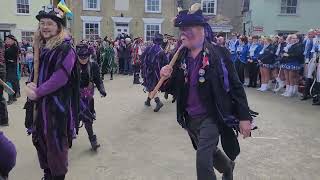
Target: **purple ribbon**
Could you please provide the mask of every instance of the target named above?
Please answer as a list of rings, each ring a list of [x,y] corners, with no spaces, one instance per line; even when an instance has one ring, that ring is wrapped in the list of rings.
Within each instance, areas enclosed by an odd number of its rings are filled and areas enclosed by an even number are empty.
[[[220,59],[221,63],[223,72],[224,80],[224,89],[228,92],[230,91],[230,87],[228,75],[228,71],[224,62],[224,59],[222,58]]]

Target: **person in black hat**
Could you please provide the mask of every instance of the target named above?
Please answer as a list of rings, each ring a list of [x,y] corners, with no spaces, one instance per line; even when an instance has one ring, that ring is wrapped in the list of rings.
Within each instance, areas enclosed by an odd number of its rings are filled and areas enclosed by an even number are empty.
[[[19,82],[17,74],[18,63],[19,51],[18,43],[16,39],[13,35],[7,35],[5,41],[6,47],[5,51],[6,69],[6,78],[8,83],[12,85],[12,87],[15,92],[15,94],[9,95],[8,105],[10,105],[17,101],[17,94],[19,90],[18,84]]]
[[[4,95],[4,89],[0,84],[0,126],[8,126],[8,117],[7,106],[6,101],[3,95]],[[0,79],[4,82],[6,82],[5,75],[6,77],[6,70],[4,54],[5,54],[5,50],[4,45],[1,39],[0,40]]]
[[[35,54],[39,50],[40,60],[35,59],[35,70],[39,68],[39,77],[35,84],[33,81],[36,74],[32,75],[30,81],[27,85],[26,92],[28,99],[25,105],[26,113],[26,120],[25,124],[28,132],[32,134],[32,140],[37,152],[41,169],[44,171],[44,180],[64,180],[68,169],[68,150],[71,146],[75,131],[78,127],[79,86],[79,72],[76,65],[76,54],[72,44],[70,35],[66,31],[64,27],[64,12],[58,9],[46,8],[48,9],[40,11],[36,17],[39,22],[39,30],[35,33],[34,42]],[[37,104],[35,114],[33,112],[33,104]]]
[[[125,49],[126,51],[125,36],[123,35],[119,35],[119,46],[117,48],[117,52],[119,60],[119,74],[125,74]]]
[[[140,38],[135,38],[133,43],[132,62],[133,70],[134,75],[133,84],[141,84],[140,79],[141,64],[141,60],[140,56],[142,55],[142,51],[141,46],[143,42],[143,39],[139,37]]]
[[[234,130],[239,131],[245,138],[250,136],[252,118],[249,109],[245,92],[235,70],[230,54],[227,49],[209,42],[205,32],[206,21],[202,14],[201,8],[201,4],[195,4],[188,10],[184,10],[179,12],[174,21],[176,27],[179,27],[182,43],[182,48],[179,52],[179,56],[173,68],[168,65],[162,68],[160,74],[162,78],[168,79],[164,86],[165,89],[170,90],[175,94],[177,105],[177,120],[182,127],[186,129],[197,152],[196,156],[197,180],[215,180],[216,176],[213,167],[223,174],[222,180],[233,180],[234,161],[240,152],[239,144],[236,136]],[[224,152],[217,147],[220,138]]]
[[[101,145],[97,142],[97,138],[93,130],[93,122],[96,118],[96,115],[94,107],[94,85],[96,86],[100,93],[102,97],[106,97],[106,92],[102,81],[100,75],[99,67],[97,63],[89,60],[90,55],[89,48],[87,44],[80,44],[76,46],[76,50],[80,64],[80,98],[81,96],[80,103],[80,119],[84,124],[86,130],[93,150],[96,151]]]
[[[147,106],[151,106],[151,100],[149,97],[150,93],[153,91],[157,84],[160,78],[160,71],[162,67],[168,64],[168,59],[165,52],[162,48],[161,46],[163,42],[163,35],[161,34],[155,34],[154,40],[153,41],[153,45],[147,47],[141,56],[142,64],[142,72],[143,82],[142,84],[147,92],[149,92],[147,100],[145,101],[145,105]],[[153,112],[157,112],[163,107],[163,103],[161,102],[159,97],[155,97],[156,106]]]

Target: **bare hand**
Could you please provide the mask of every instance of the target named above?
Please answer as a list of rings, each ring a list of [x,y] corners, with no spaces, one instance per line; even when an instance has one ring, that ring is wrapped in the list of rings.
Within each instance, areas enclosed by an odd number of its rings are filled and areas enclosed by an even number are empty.
[[[163,67],[162,68],[160,72],[160,77],[166,79],[170,78],[172,73],[173,69],[170,65],[167,65]]]
[[[34,91],[36,90],[37,86],[35,83],[31,82],[32,83],[28,83],[27,86],[29,88]]]
[[[250,137],[251,133],[251,122],[248,120],[244,120],[246,121],[240,121],[239,128],[240,128],[240,132],[243,136],[244,139],[248,137]]]
[[[38,98],[37,93],[36,95],[35,91],[28,87],[26,87],[26,93],[28,98],[33,101],[37,100]]]

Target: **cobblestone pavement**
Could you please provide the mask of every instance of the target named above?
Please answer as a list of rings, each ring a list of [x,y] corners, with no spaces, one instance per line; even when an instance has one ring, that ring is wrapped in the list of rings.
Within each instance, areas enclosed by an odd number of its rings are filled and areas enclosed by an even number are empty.
[[[84,129],[82,129],[70,153],[68,180],[195,180],[195,153],[192,148],[191,143],[186,133],[176,122],[175,107],[170,101],[164,100],[166,106],[158,113],[154,113],[151,108],[143,107],[146,96],[139,85],[132,86],[132,77],[116,76],[114,81],[105,80],[105,84],[108,94],[107,98],[101,98],[97,94],[96,101],[97,118],[94,128],[102,146],[98,153],[90,151],[90,145]],[[240,139],[242,153],[236,161],[235,180],[320,180],[320,107],[313,107],[310,102],[300,102],[298,98],[289,99],[270,93],[262,94],[253,89],[247,89],[249,104],[253,110],[260,112],[261,116],[256,121],[260,129],[253,133],[253,138],[244,140]],[[39,167],[35,150],[31,142],[31,137],[26,135],[24,127],[24,112],[22,108],[25,99],[21,98],[16,104],[9,106],[10,120],[10,127],[1,129],[16,145],[18,152],[17,165],[11,175],[11,180],[40,180],[42,175]]]

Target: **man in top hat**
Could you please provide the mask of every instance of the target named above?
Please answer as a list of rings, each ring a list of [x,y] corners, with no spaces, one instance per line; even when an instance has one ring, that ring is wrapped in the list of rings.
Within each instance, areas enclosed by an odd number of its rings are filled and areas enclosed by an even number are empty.
[[[192,6],[190,10],[184,10],[179,12],[174,21],[176,27],[179,27],[182,41],[182,48],[179,53],[177,61],[173,68],[168,65],[162,68],[160,74],[162,78],[168,79],[164,87],[173,91],[176,97],[177,107],[177,120],[182,127],[186,129],[197,152],[196,157],[197,180],[215,180],[216,176],[213,167],[223,174],[223,180],[233,180],[234,161],[240,152],[239,144],[233,129],[239,131],[245,138],[250,136],[252,118],[250,114],[244,89],[238,77],[228,50],[218,45],[214,45],[206,40],[205,32],[204,28],[207,24],[201,10],[201,5],[198,3]],[[222,146],[225,153],[217,147],[220,137]]]
[[[9,95],[8,105],[10,105],[17,101],[17,94],[19,90],[18,77],[17,72],[18,64],[19,50],[18,43],[14,35],[7,35],[5,39],[5,43],[6,47],[5,51],[6,69],[6,79],[9,84],[13,86],[12,87],[15,92],[15,94],[13,94]]]
[[[125,39],[124,35],[120,34],[122,35],[119,35],[119,45],[117,49],[117,52],[119,60],[119,74],[125,74],[125,56],[124,58],[126,46]]]
[[[71,146],[78,120],[79,87],[78,80],[79,76],[76,64],[76,55],[71,42],[70,36],[65,30],[63,17],[65,13],[58,9],[48,9],[40,11],[36,17],[39,22],[39,30],[35,34],[34,42],[35,54],[39,48],[40,53],[39,66],[39,75],[36,83],[32,83],[37,74],[34,74],[27,85],[26,93],[28,100],[25,106],[26,112],[26,125],[29,133],[32,133],[32,140],[37,152],[41,169],[44,171],[44,180],[64,180],[68,169],[68,150]],[[33,114],[33,105],[36,104],[36,110]],[[37,68],[37,59],[35,59],[35,71]]]
[[[132,75],[133,72],[132,71],[132,42],[130,37],[128,35],[125,39],[125,43],[124,56],[124,75]]]
[[[4,95],[4,89],[0,84],[0,126],[8,126],[8,117],[7,106],[6,101],[3,95]],[[5,75],[6,77],[6,70],[4,54],[5,54],[5,50],[3,41],[0,38],[0,79],[4,82],[6,82]]]
[[[89,140],[91,144],[93,150],[96,151],[101,145],[97,142],[97,138],[93,130],[93,122],[96,118],[96,115],[94,107],[94,85],[96,86],[100,93],[102,97],[106,97],[106,92],[102,81],[100,75],[99,67],[97,63],[89,60],[90,55],[89,48],[87,44],[80,44],[76,46],[76,50],[80,64],[80,115],[79,119],[83,122],[88,135]]]
[[[154,89],[158,82],[160,78],[160,71],[162,67],[168,64],[168,59],[166,55],[164,50],[162,49],[163,39],[163,35],[161,34],[156,34],[153,41],[153,45],[147,47],[141,56],[142,64],[142,72],[143,82],[142,84],[147,92],[151,93]],[[155,97],[156,106],[153,112],[157,112],[163,107],[163,103],[161,102],[159,97]],[[148,97],[144,104],[147,106],[151,106],[151,100],[148,94]]]
[[[143,42],[143,39],[139,37],[140,38],[135,38],[133,43],[132,54],[132,67],[134,76],[133,83],[134,84],[141,84],[140,79],[141,61],[140,56],[142,55],[142,51],[141,46]]]
[[[12,170],[16,163],[16,156],[17,154],[16,149],[13,143],[6,137],[4,135],[2,131],[0,131],[0,155],[1,153],[0,160],[0,180],[7,180],[10,171]]]

